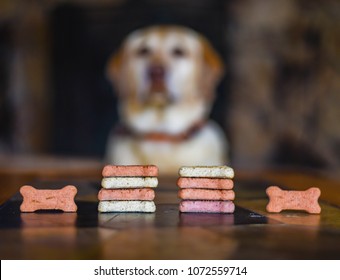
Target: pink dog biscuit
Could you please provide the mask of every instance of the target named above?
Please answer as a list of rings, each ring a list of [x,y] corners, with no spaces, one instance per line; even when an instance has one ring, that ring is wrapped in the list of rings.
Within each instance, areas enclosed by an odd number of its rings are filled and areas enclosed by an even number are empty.
[[[230,190],[219,190],[199,189],[180,189],[178,193],[179,198],[189,200],[233,200],[235,199],[235,195],[234,191]]]
[[[177,181],[177,185],[181,188],[194,188],[215,189],[232,189],[234,185],[233,180],[229,179],[221,179],[201,178],[192,178],[180,177]]]
[[[37,210],[61,210],[65,212],[77,212],[77,206],[74,201],[74,198],[77,192],[77,187],[70,185],[63,187],[65,188],[55,190],[49,189],[41,189],[43,190],[35,189],[34,187],[26,185],[20,188],[20,192],[23,197],[23,201],[19,209],[23,212],[33,212]]]
[[[231,201],[219,201],[189,200],[184,200],[180,202],[179,207],[179,211],[182,212],[187,212],[206,213],[233,213],[235,209],[235,204]]]
[[[101,189],[98,194],[98,200],[102,201],[107,200],[133,200],[150,201],[154,199],[155,197],[155,193],[153,189],[147,188],[137,188],[135,189]]]
[[[154,177],[158,176],[158,167],[154,165],[108,165],[103,168],[102,175],[104,177],[131,177],[129,176],[136,177]]]
[[[319,214],[321,212],[321,208],[318,203],[318,199],[320,196],[321,192],[319,188],[310,188],[304,191],[285,191],[276,186],[271,186],[267,188],[266,192],[269,197],[269,202],[267,205],[266,210],[269,212],[278,213],[284,210],[303,210],[309,213],[315,214]]]

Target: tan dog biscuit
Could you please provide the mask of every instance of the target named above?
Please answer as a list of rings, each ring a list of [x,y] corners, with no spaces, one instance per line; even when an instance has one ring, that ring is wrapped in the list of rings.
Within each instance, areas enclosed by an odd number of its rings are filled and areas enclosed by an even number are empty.
[[[98,200],[102,201],[109,200],[134,200],[149,201],[154,199],[155,197],[155,192],[153,189],[147,188],[137,188],[135,189],[101,189],[98,194]]]
[[[235,195],[234,191],[230,190],[219,190],[199,189],[180,189],[178,193],[179,198],[189,200],[233,200],[235,199]]]
[[[116,188],[140,188],[145,187],[154,188],[158,186],[158,179],[155,177],[106,177],[102,179],[101,184],[103,188],[109,188],[107,189]]]
[[[102,175],[104,177],[154,177],[158,176],[158,167],[154,165],[107,165],[103,168]]]
[[[74,198],[77,192],[77,187],[70,185],[63,187],[65,188],[55,190],[49,189],[35,189],[34,187],[26,185],[20,188],[20,192],[23,197],[23,201],[19,209],[23,212],[33,212],[37,210],[61,210],[65,212],[77,212],[77,206],[74,201]]]
[[[320,196],[321,192],[319,188],[310,188],[304,191],[285,191],[276,186],[271,186],[267,188],[266,192],[269,197],[269,202],[267,205],[266,210],[269,212],[278,213],[284,210],[302,210],[314,214],[318,214],[321,212],[321,208],[318,203],[318,199]]]
[[[232,179],[234,176],[234,171],[231,167],[225,166],[184,166],[179,169],[179,175],[182,177],[194,177],[215,178],[228,178]]]
[[[215,189],[233,189],[234,184],[232,180],[230,179],[222,179],[202,178],[190,178],[180,177],[177,181],[177,185],[181,188],[194,188]]]

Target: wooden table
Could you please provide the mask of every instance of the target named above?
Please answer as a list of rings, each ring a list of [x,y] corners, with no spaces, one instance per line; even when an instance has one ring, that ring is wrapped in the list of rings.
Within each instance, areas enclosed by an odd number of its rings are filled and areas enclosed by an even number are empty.
[[[124,214],[111,213],[101,214],[97,212],[97,193],[100,187],[101,173],[103,163],[97,160],[79,159],[59,159],[47,157],[30,158],[14,157],[2,157],[0,161],[0,253],[1,259],[340,259],[340,180],[310,171],[286,170],[247,171],[235,170],[235,187],[237,208],[234,214],[225,215],[217,214],[179,214],[176,181],[177,177],[159,177],[159,186],[156,190],[156,199],[157,210],[155,214],[122,213]],[[78,213],[58,213],[54,212],[26,213],[19,213],[21,197],[18,193],[20,186],[28,183],[40,188],[60,187],[66,184],[75,184],[79,190],[76,200],[78,207]],[[265,190],[271,183],[287,188],[304,189],[314,186],[322,190],[321,200],[322,213],[318,215],[310,215],[302,212],[286,211],[279,214],[266,214],[265,207],[268,201]]]

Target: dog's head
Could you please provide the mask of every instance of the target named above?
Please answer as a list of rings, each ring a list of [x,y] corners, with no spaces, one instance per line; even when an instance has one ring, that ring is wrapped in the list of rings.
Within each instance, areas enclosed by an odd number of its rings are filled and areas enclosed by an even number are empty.
[[[214,96],[216,86],[223,72],[222,61],[206,39],[191,29],[175,26],[155,26],[133,32],[123,43],[120,49],[110,58],[107,70],[109,78],[114,84],[118,93],[120,104],[119,109],[122,120],[128,127],[140,133],[158,132],[172,134],[179,134],[188,129],[194,124],[205,119],[209,113]]]

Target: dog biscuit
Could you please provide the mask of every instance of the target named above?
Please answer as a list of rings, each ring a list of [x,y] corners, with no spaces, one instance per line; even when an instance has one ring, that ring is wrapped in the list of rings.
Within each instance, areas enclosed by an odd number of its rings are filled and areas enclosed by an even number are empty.
[[[139,188],[146,187],[153,188],[157,187],[158,183],[158,179],[155,177],[106,177],[102,179],[101,184],[103,188],[109,188],[107,189],[116,188]]]
[[[103,168],[102,172],[102,176],[105,177],[154,177],[158,176],[158,167],[154,165],[107,165]]]
[[[147,188],[138,188],[134,189],[101,189],[98,194],[98,200],[102,201],[107,200],[143,200],[141,201],[149,200],[153,200],[155,197],[155,192],[153,189]]]
[[[190,178],[180,177],[177,181],[177,185],[181,188],[194,188],[215,189],[233,189],[234,184],[232,180],[230,179],[221,179],[201,178]]]
[[[180,202],[179,207],[179,211],[182,212],[187,212],[206,213],[233,213],[235,209],[235,204],[231,201],[219,201],[189,200],[184,200]]]
[[[156,207],[154,202],[152,201],[100,201],[98,207],[98,211],[101,212],[140,212],[151,213],[156,211]]]
[[[266,189],[266,192],[269,197],[269,202],[266,207],[267,212],[278,213],[284,210],[303,210],[309,213],[315,214],[319,214],[321,212],[321,208],[318,203],[318,199],[320,196],[321,192],[319,188],[310,188],[304,191],[292,191],[288,190],[288,191],[283,190],[276,186],[271,186]]]
[[[37,210],[61,210],[65,212],[77,212],[77,206],[74,201],[74,198],[77,192],[77,187],[70,185],[63,187],[65,188],[55,190],[51,189],[35,189],[34,187],[26,185],[20,188],[20,192],[23,197],[23,201],[19,209],[23,212],[33,212]]]
[[[186,200],[233,200],[235,199],[235,195],[234,191],[230,190],[219,190],[199,189],[180,189],[178,193],[179,198]]]
[[[232,179],[234,176],[234,171],[231,167],[225,166],[184,166],[179,169],[179,175],[182,177],[194,177],[215,178],[227,178]]]

